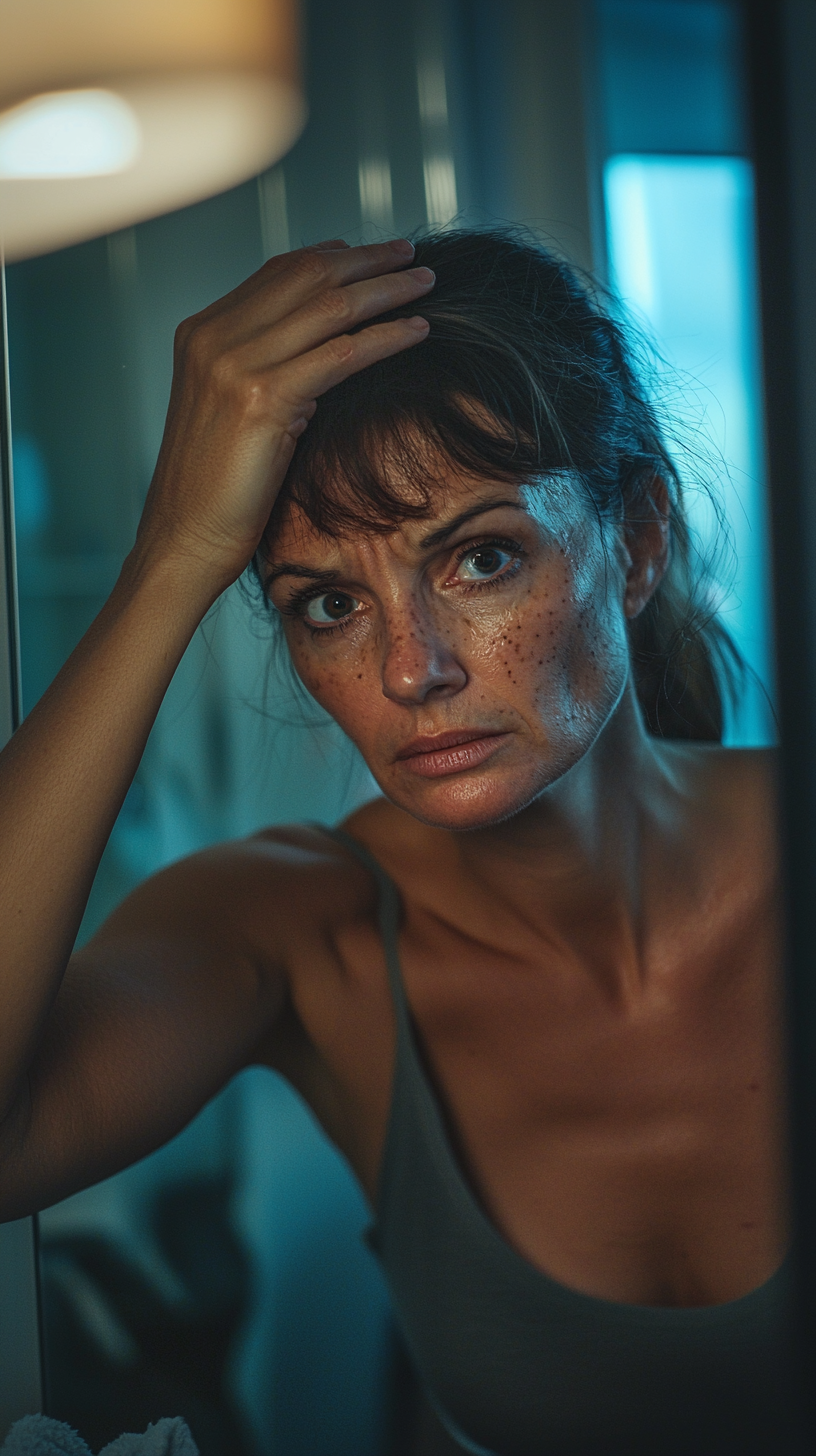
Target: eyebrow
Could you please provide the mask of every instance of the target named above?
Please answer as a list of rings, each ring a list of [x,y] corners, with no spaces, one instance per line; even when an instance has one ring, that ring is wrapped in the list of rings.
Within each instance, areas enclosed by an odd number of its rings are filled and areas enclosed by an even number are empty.
[[[324,570],[287,562],[282,562],[268,573],[264,582],[265,591],[268,591],[276,580],[283,576],[292,576],[296,578],[309,581],[317,586],[324,585],[332,585],[337,579],[337,570],[332,571]]]
[[[446,524],[421,538],[420,549],[427,550],[442,544],[462,526],[480,515],[502,508],[524,511],[524,505],[517,500],[501,499],[492,501],[481,502],[462,512]],[[318,588],[322,585],[331,586],[337,581],[338,570],[323,570],[284,561],[271,570],[265,580],[265,588],[268,592],[274,582],[283,576],[290,576],[310,582]]]
[[[420,544],[423,549],[429,549],[442,544],[463,525],[482,514],[502,508],[509,508],[521,511],[525,510],[524,505],[517,500],[501,499],[484,502],[480,502],[456,516],[453,520],[422,538]]]

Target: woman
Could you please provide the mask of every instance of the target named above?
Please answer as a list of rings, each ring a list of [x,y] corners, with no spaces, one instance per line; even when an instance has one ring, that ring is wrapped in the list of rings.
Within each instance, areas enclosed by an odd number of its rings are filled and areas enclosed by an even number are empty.
[[[777,884],[773,777],[767,754],[720,747],[728,640],[702,608],[675,475],[617,330],[561,263],[502,234],[451,234],[356,249],[335,241],[273,260],[238,290],[180,327],[167,429],[136,543],[109,602],[54,684],[2,757],[3,1215],[12,1219],[111,1173],[169,1138],[243,1065],[262,1061],[287,1075],[348,1159],[376,1210],[375,1242],[417,1363],[441,1412],[466,1448],[517,1456],[570,1453],[777,1452],[797,1449],[786,1380],[783,1258],[786,1240],[777,994]],[[313,826],[271,831],[178,862],[138,888],[80,954],[70,952],[95,869],[169,680],[202,615],[253,558],[302,682],[358,745],[384,793],[333,834]]]

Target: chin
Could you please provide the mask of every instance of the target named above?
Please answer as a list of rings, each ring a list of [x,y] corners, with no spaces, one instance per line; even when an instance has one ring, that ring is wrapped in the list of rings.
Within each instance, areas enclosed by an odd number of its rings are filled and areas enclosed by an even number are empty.
[[[474,831],[491,827],[512,818],[526,808],[572,765],[541,772],[541,767],[523,783],[509,782],[507,775],[468,771],[432,781],[419,781],[416,786],[379,782],[384,794],[398,807],[429,826],[455,832]]]

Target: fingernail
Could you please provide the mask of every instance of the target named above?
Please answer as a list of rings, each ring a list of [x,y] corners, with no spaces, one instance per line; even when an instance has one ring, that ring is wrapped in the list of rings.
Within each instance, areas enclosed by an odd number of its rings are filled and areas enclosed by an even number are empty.
[[[410,276],[418,282],[422,284],[429,284],[435,282],[435,273],[425,266],[408,270],[408,276]]]
[[[412,328],[419,332],[427,332],[430,328],[428,321],[421,317],[415,316],[406,321]]]
[[[413,244],[405,239],[399,239],[391,242],[390,246],[394,252],[398,254],[398,256],[407,258],[413,256],[415,249]]]

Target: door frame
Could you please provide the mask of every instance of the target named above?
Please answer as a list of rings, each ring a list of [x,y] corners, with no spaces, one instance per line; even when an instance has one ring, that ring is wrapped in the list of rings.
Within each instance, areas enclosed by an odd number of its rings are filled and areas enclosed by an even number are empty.
[[[41,1411],[43,1402],[43,1374],[38,1269],[36,1217],[28,1217],[0,1224],[0,1443],[11,1424],[23,1415]],[[0,259],[0,747],[4,746],[21,721],[22,709],[14,511],[5,269]]]

